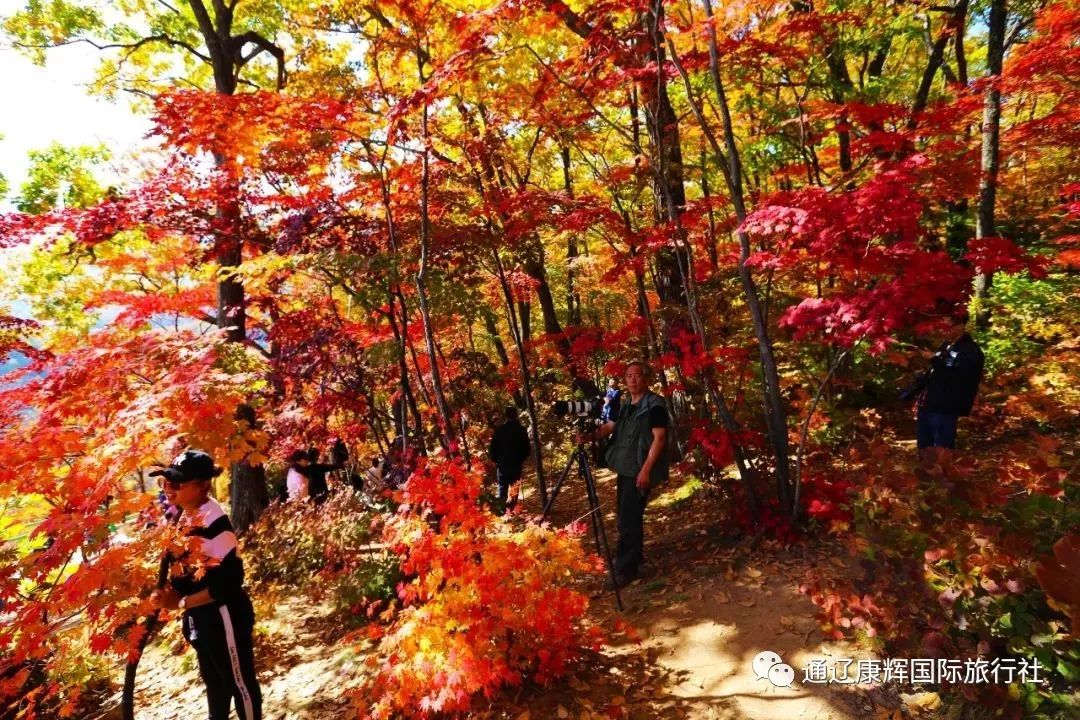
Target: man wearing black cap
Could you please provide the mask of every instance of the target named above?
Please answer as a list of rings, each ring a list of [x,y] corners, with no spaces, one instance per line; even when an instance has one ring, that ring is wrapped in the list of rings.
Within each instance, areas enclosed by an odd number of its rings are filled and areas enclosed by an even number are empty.
[[[210,720],[228,720],[234,699],[239,720],[261,720],[261,693],[255,673],[252,643],[254,616],[252,604],[243,587],[243,565],[237,553],[237,540],[228,517],[209,493],[212,479],[222,472],[207,453],[189,448],[168,467],[150,474],[157,477],[168,501],[181,509],[180,525],[190,540],[189,549],[178,557],[171,556],[172,569],[168,586],[154,594],[156,604],[161,608],[182,609],[183,635],[196,649],[201,675],[206,685]]]

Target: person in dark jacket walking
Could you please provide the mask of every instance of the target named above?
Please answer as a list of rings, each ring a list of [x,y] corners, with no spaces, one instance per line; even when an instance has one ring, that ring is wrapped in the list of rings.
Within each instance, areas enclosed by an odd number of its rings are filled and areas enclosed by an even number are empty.
[[[343,470],[347,455],[347,449],[345,459],[340,462],[336,461],[329,464],[321,463],[319,449],[313,446],[307,450],[306,456],[309,463],[299,471],[308,478],[308,493],[316,505],[320,505],[328,498],[329,488],[327,481],[327,473]]]
[[[167,586],[153,595],[156,607],[182,610],[183,635],[196,650],[201,675],[207,690],[209,720],[228,720],[233,702],[240,720],[261,720],[261,693],[256,677],[252,639],[255,619],[252,604],[243,586],[243,564],[238,554],[237,541],[231,522],[218,503],[209,496],[212,479],[222,472],[207,453],[189,448],[167,468],[154,472],[169,502],[181,509],[179,524],[190,541],[188,551],[166,559],[174,567]]]
[[[518,419],[517,407],[507,406],[505,410],[505,422],[495,430],[489,446],[489,457],[496,464],[499,499],[506,509],[513,507],[514,501],[508,502],[509,488],[521,479],[523,462],[528,458],[530,451],[529,435]]]
[[[960,336],[954,341],[944,343],[931,359],[931,366],[921,381],[924,386],[917,396],[917,446],[922,458],[924,449],[932,447],[955,448],[958,417],[970,415],[982,377],[985,360],[983,351],[962,325],[958,325],[949,336],[956,337],[957,332]]]

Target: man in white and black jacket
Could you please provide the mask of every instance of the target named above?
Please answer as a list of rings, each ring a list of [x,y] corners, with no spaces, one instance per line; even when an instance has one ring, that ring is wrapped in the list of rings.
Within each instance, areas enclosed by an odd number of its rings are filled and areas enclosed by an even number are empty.
[[[179,525],[193,543],[182,555],[168,558],[172,565],[167,586],[154,595],[158,607],[183,610],[183,634],[196,650],[202,679],[206,685],[210,720],[227,720],[234,700],[239,720],[261,720],[261,694],[255,672],[252,642],[254,611],[243,585],[243,565],[237,551],[237,540],[228,516],[210,495],[211,480],[222,472],[208,454],[199,450],[189,449],[175,459],[168,468],[154,472],[170,503],[181,509]]]

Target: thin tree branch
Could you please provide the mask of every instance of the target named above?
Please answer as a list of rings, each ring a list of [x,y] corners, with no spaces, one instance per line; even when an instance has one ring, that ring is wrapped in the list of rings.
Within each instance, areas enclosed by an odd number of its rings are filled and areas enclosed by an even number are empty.
[[[1019,19],[1017,23],[1011,30],[1005,40],[1004,47],[1006,51],[1019,39],[1021,32],[1029,26],[1034,21],[1034,15],[1030,16],[1032,17]]]
[[[91,46],[98,50],[125,49],[133,52],[141,47],[154,42],[160,42],[175,47],[182,48],[207,63],[211,63],[211,58],[198,50],[194,46],[165,34],[160,34],[142,38],[134,43],[100,43],[89,38],[75,38],[61,42],[45,44],[35,44],[16,42],[12,43],[17,47],[28,49],[48,49],[68,46],[83,43]]]
[[[630,134],[602,113],[590,99],[578,88],[561,78],[540,56],[532,47],[526,44],[517,47],[526,49],[534,58],[540,66],[544,68],[558,83],[570,90],[581,99],[594,114],[613,130],[626,139],[631,139]]]
[[[809,410],[801,428],[798,452],[796,458],[796,463],[794,489],[794,497],[792,505],[792,520],[797,520],[801,485],[803,460],[810,423],[823,393],[824,389],[846,355],[856,348],[862,340],[862,337],[850,347],[839,353],[826,376],[818,387]]]

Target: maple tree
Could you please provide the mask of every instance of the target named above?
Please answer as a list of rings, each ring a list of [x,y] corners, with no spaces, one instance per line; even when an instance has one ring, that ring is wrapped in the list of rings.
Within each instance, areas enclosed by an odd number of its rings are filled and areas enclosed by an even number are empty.
[[[399,557],[405,578],[397,587],[395,602],[401,605],[388,628],[373,631],[379,639],[378,655],[369,660],[379,670],[364,696],[379,698],[366,709],[371,718],[391,717],[404,711],[421,717],[468,710],[477,695],[491,697],[500,687],[520,685],[527,676],[544,683],[563,675],[584,648],[600,644],[599,629],[584,627],[581,621],[588,604],[586,596],[572,587],[576,573],[599,571],[598,564],[587,560],[574,533],[570,529],[554,532],[532,523],[521,529],[510,529],[479,502],[483,479],[453,462],[420,466],[403,491],[401,509],[386,520],[383,538]],[[367,612],[390,612],[377,601]]]

